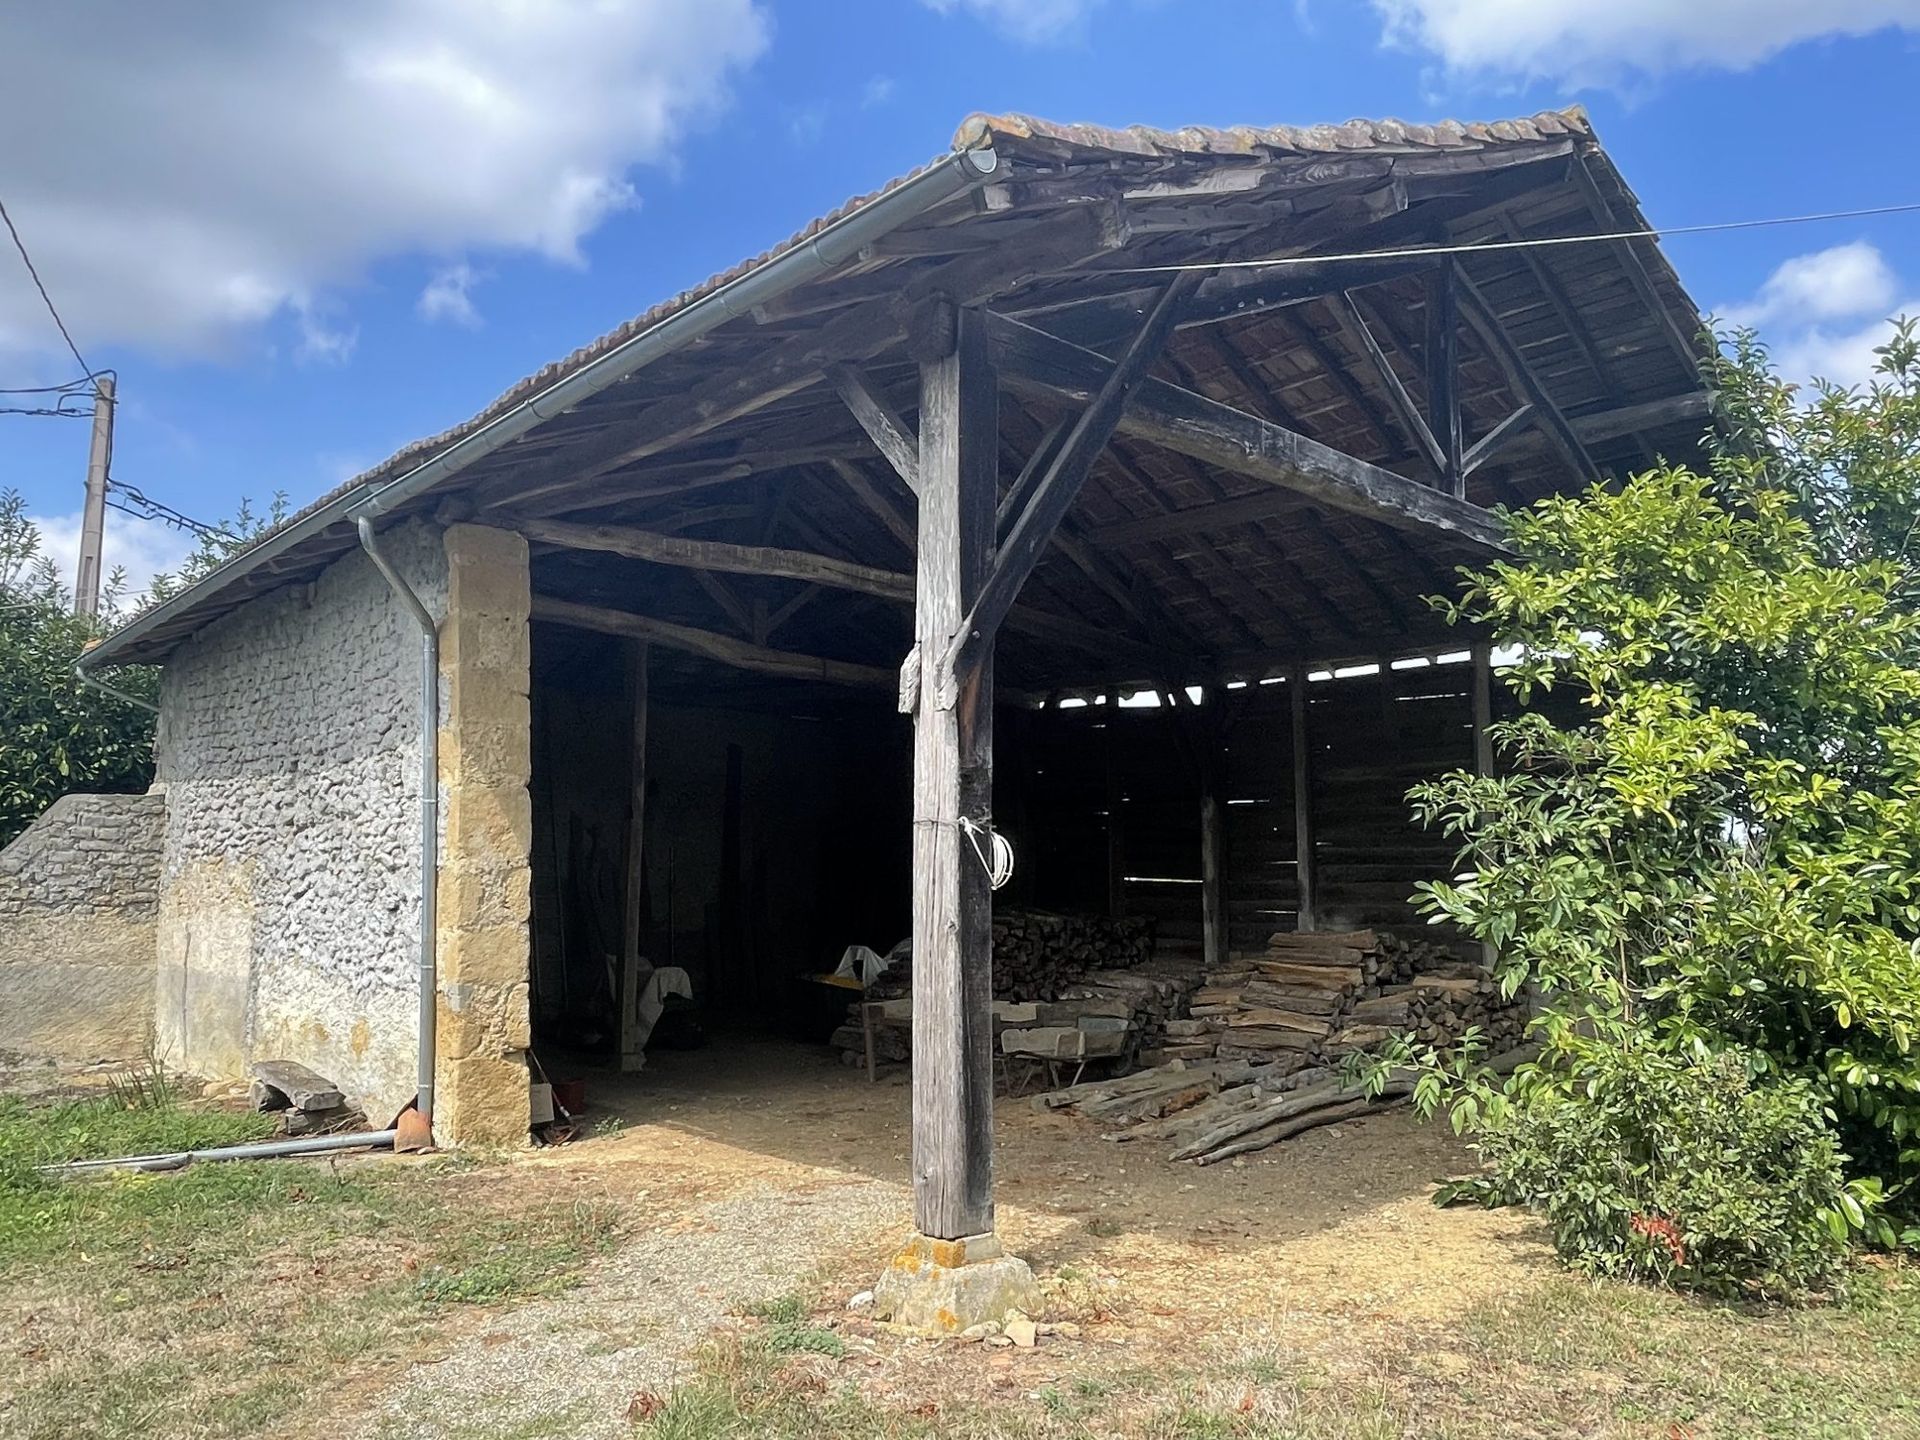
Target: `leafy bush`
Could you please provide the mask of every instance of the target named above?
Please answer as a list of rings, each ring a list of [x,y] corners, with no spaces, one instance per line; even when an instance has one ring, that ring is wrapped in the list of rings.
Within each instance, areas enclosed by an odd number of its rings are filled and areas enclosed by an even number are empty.
[[[1566,1253],[1587,1267],[1653,1275],[1669,1238],[1688,1256],[1669,1273],[1688,1282],[1796,1289],[1825,1273],[1807,1245],[1811,1219],[1888,1245],[1920,1237],[1898,1227],[1920,1217],[1920,550],[1909,540],[1920,510],[1920,339],[1903,323],[1881,351],[1881,376],[1866,393],[1822,388],[1809,404],[1773,376],[1752,337],[1736,337],[1713,377],[1722,410],[1706,475],[1668,467],[1506,517],[1514,556],[1473,575],[1453,611],[1518,649],[1503,678],[1521,698],[1560,685],[1578,694],[1591,718],[1564,728],[1536,711],[1493,727],[1500,773],[1450,775],[1411,792],[1417,815],[1461,839],[1461,875],[1422,889],[1425,908],[1497,947],[1505,987],[1537,989],[1542,1058],[1497,1087],[1461,1071],[1429,1066],[1428,1099],[1451,1101],[1495,1165],[1496,1185],[1551,1210]],[[1577,1193],[1528,1182],[1533,1155],[1552,1156],[1583,1178]],[[1790,1134],[1810,1168],[1783,1167],[1768,1146]],[[1755,1251],[1735,1244],[1740,1223],[1756,1226]],[[1851,1188],[1836,1200],[1829,1162]],[[1653,1233],[1622,1229],[1639,1214]]]
[[[1754,1082],[1751,1063],[1732,1053],[1705,1058],[1596,1046],[1583,1085],[1540,1086],[1520,1105],[1495,1110],[1476,1140],[1492,1175],[1449,1192],[1490,1202],[1526,1204],[1544,1214],[1562,1259],[1582,1272],[1718,1291],[1789,1297],[1830,1286],[1842,1272],[1854,1226],[1865,1223],[1865,1209],[1846,1189],[1838,1146],[1811,1085],[1804,1081]]]

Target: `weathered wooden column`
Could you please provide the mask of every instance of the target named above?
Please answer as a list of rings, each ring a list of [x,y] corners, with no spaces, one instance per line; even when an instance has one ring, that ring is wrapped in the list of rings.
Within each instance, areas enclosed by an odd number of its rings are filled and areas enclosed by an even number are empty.
[[[876,1285],[876,1313],[915,1328],[951,1332],[1033,1304],[1032,1275],[1025,1263],[1003,1254],[995,1236],[992,1163],[991,893],[988,875],[974,844],[988,845],[992,784],[993,655],[990,637],[971,665],[949,673],[942,664],[988,574],[994,546],[998,439],[996,391],[980,316],[942,301],[929,305],[915,318],[912,341],[921,372],[915,644],[901,675],[901,704],[913,714],[912,1165],[917,1233]]]
[[[638,1032],[638,1010],[644,894],[643,875],[649,705],[650,647],[646,641],[630,639],[624,644],[627,664],[627,707],[631,722],[628,825],[624,855],[623,924],[619,969],[618,1020],[619,1069],[636,1072],[644,1066],[643,1044]]]
[[[1316,928],[1316,904],[1317,872],[1311,787],[1310,747],[1308,731],[1307,668],[1297,664],[1289,671],[1288,684],[1291,717],[1293,790],[1296,844],[1297,930],[1308,933]]]
[[[1209,968],[1223,967],[1228,957],[1230,938],[1225,875],[1225,782],[1222,725],[1215,723],[1195,727],[1199,752],[1196,758],[1200,782],[1200,858],[1202,889],[1202,941],[1204,961]],[[1224,703],[1224,692],[1216,688],[1208,698],[1216,708]]]
[[[990,895],[988,877],[961,827],[963,821],[979,826],[983,838],[991,817],[993,656],[990,643],[968,673],[948,688],[939,663],[977,596],[991,564],[997,494],[997,395],[979,317],[941,302],[920,317],[921,386],[916,615],[919,697],[914,714],[913,955],[913,1171],[917,1228],[929,1239],[954,1240],[990,1234],[993,1228]]]

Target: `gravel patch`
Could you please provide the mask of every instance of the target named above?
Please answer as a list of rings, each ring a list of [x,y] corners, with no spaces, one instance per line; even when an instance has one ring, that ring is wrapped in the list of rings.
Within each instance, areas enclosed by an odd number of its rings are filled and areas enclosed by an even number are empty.
[[[730,1198],[660,1217],[662,1227],[626,1242],[577,1288],[503,1313],[482,1332],[465,1337],[445,1358],[414,1365],[353,1433],[376,1440],[472,1440],[505,1434],[615,1440],[628,1432],[627,1407],[637,1390],[662,1392],[691,1375],[698,1346],[729,1310],[791,1294],[826,1258],[863,1249],[879,1260],[888,1241],[898,1239],[907,1204],[903,1186],[851,1179],[801,1192],[761,1185]]]

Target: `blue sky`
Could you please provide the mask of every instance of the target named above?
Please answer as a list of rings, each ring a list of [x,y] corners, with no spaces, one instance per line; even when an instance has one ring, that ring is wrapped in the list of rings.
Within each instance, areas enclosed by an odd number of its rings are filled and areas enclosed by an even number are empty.
[[[1582,102],[1655,223],[1681,224],[1920,201],[1909,100],[1920,74],[1920,0],[1832,0],[1818,8],[1776,0],[1347,0],[487,0],[354,0],[300,9],[227,0],[182,9],[79,0],[12,14],[0,66],[1,197],[89,360],[121,377],[115,475],[191,514],[212,518],[283,489],[297,506],[405,443],[464,419],[512,382],[658,300],[784,237],[814,215],[939,153],[969,111],[1008,110],[1111,124],[1309,123],[1359,117],[1494,119]],[[1696,300],[1759,325],[1789,372],[1858,380],[1883,317],[1920,306],[1920,215],[1674,239],[1668,248]],[[82,422],[0,416],[0,486],[21,489],[64,565],[79,509],[88,435]],[[0,250],[0,387],[65,380],[74,370],[15,256]],[[108,554],[141,574],[177,559],[184,541],[113,514]]]

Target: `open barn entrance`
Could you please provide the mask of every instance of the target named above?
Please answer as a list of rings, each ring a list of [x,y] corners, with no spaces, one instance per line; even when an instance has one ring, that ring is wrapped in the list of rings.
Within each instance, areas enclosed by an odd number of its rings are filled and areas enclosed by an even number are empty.
[[[650,1048],[720,1044],[742,1034],[819,1044],[839,1022],[845,997],[805,978],[830,973],[850,943],[887,948],[907,929],[907,733],[881,696],[751,675],[609,635],[537,623],[533,643],[533,923],[532,1012],[536,1053],[555,1065],[640,1069]]]

